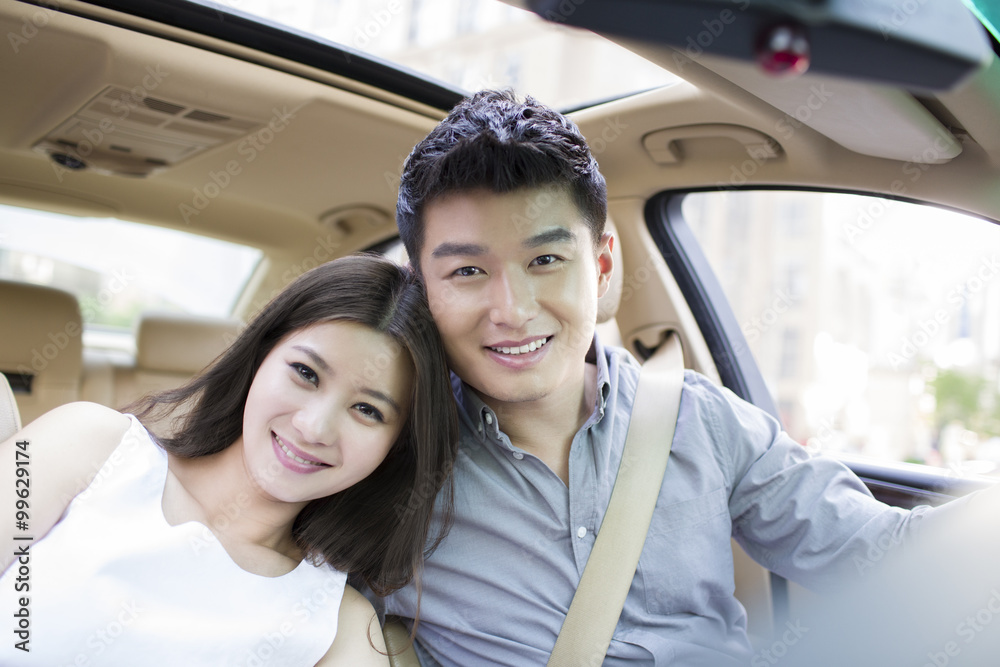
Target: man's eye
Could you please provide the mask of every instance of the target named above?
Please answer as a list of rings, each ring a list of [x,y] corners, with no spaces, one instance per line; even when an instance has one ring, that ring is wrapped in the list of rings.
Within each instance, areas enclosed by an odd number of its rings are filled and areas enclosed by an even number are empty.
[[[384,416],[381,411],[369,404],[365,403],[358,403],[353,407],[366,417],[373,420],[381,423],[385,422]]]
[[[299,377],[300,377],[305,381],[316,386],[318,383],[318,376],[312,369],[305,365],[300,363],[292,363],[290,365]]]
[[[534,259],[532,263],[536,265],[542,266],[552,264],[559,261],[560,257],[553,255],[543,255]]]
[[[473,276],[482,272],[479,268],[470,266],[466,266],[458,269],[454,273],[454,275],[465,277]]]

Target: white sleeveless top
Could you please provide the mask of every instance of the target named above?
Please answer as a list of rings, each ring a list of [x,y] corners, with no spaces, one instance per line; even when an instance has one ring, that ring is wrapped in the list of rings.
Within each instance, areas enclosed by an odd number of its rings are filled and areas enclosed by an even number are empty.
[[[126,435],[87,488],[70,503],[64,516],[42,540],[29,543],[30,592],[14,592],[19,565],[16,560],[0,580],[0,615],[5,619],[0,647],[0,665],[89,666],[222,666],[233,667],[312,666],[329,650],[336,632],[339,607],[347,575],[328,566],[317,567],[304,560],[291,572],[275,578],[252,574],[238,567],[207,527],[194,521],[171,527],[163,516],[161,505],[168,457],[133,416]],[[30,653],[14,647],[21,639],[11,632],[20,597],[29,597]]]

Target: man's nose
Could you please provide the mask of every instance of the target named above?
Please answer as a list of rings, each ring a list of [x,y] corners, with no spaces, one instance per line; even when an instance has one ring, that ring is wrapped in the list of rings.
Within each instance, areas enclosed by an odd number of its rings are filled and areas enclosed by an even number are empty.
[[[496,278],[490,296],[490,317],[493,324],[515,329],[521,328],[537,314],[538,305],[536,300],[535,287],[529,277],[515,272],[505,272]]]

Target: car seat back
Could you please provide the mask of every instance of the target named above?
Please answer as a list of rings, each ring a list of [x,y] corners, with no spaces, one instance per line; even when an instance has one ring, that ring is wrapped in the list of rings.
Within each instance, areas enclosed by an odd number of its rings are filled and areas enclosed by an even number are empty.
[[[12,281],[0,281],[0,303],[5,314],[0,320],[0,372],[6,375],[12,389],[23,420],[27,424],[45,412],[58,406],[79,399],[82,374],[82,320],[77,300],[72,294],[54,288]]]

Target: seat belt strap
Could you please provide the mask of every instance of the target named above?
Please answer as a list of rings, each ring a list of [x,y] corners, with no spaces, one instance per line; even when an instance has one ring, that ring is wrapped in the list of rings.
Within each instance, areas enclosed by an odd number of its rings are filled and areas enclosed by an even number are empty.
[[[633,580],[662,484],[676,424],[683,381],[683,357],[678,334],[670,332],[667,338],[642,366],[621,461],[609,504],[581,579],[547,664],[551,667],[579,667],[602,664]]]

